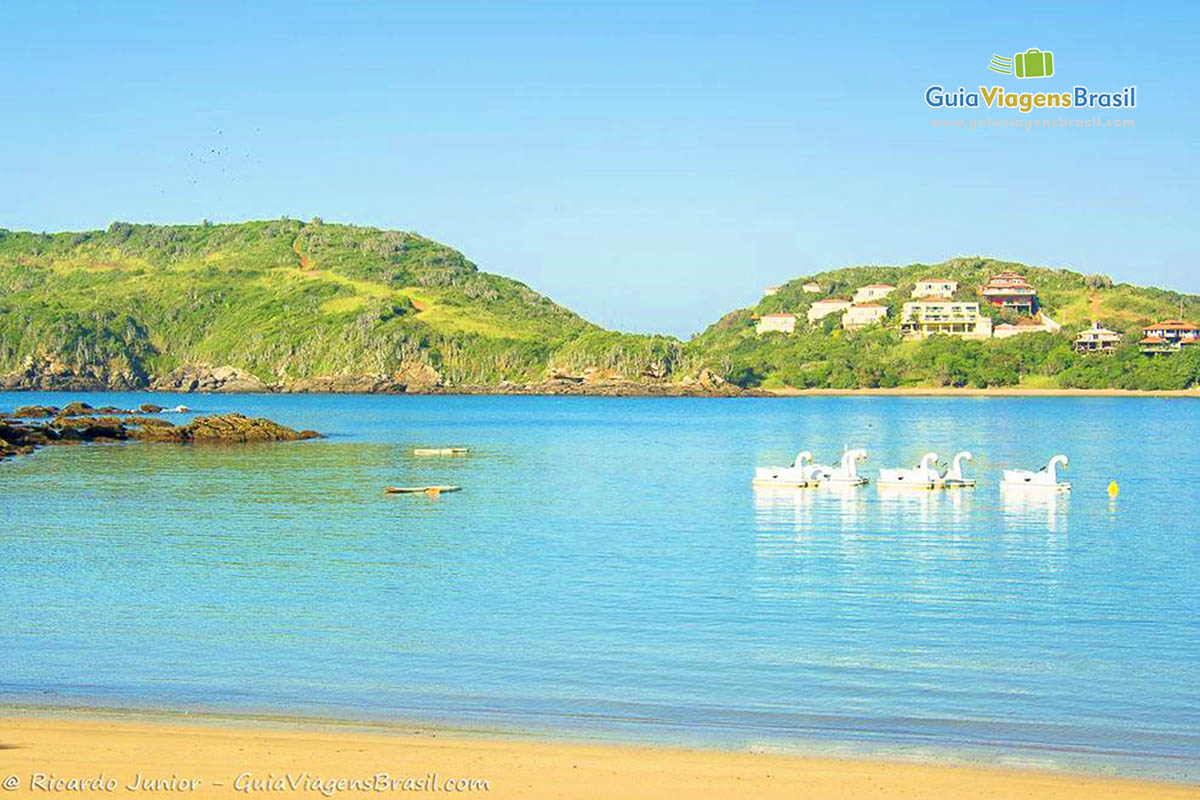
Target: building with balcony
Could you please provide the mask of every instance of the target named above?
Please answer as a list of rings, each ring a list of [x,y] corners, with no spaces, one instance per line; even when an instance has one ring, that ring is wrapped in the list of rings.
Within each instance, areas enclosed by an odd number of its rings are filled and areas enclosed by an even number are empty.
[[[1150,355],[1178,352],[1185,346],[1200,344],[1200,328],[1193,324],[1180,319],[1170,319],[1151,325],[1144,329],[1142,338],[1139,342],[1139,346],[1142,353]]]
[[[1081,353],[1113,353],[1121,342],[1123,337],[1119,332],[1101,327],[1099,323],[1093,321],[1092,326],[1080,332],[1074,340],[1074,349]]]
[[[1037,291],[1027,281],[1024,276],[1012,271],[1006,271],[992,276],[984,287],[980,290],[980,294],[995,307],[1006,309],[1032,317],[1038,309]]]
[[[935,334],[942,334],[981,339],[991,338],[992,332],[992,320],[981,313],[979,302],[956,302],[945,300],[923,300],[904,303],[902,311],[902,330],[907,338],[922,339]]]

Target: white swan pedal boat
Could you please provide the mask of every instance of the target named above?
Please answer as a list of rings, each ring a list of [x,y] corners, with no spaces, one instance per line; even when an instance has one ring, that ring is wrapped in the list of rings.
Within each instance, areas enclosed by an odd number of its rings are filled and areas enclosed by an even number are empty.
[[[1070,462],[1066,455],[1059,454],[1050,459],[1046,466],[1037,471],[1023,470],[1004,470],[1001,485],[1001,489],[1023,489],[1047,491],[1069,491],[1072,486],[1070,482],[1059,481],[1057,471],[1059,466],[1066,468]]]

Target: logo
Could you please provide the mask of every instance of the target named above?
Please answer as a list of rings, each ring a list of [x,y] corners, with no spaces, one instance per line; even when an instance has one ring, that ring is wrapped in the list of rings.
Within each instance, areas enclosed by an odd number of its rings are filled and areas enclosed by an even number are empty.
[[[988,68],[997,73],[1014,75],[1019,79],[1051,77],[1054,73],[1054,63],[1053,54],[1049,51],[1042,51],[1036,48],[1031,48],[1023,53],[1018,53],[1010,58],[993,54],[991,61]]]
[[[975,91],[960,85],[957,90],[945,88],[945,84],[932,84],[925,90],[925,102],[928,107],[943,109],[987,109],[1028,114],[1035,111],[1065,109],[1131,109],[1136,107],[1136,85],[1130,85],[1106,91],[1095,91],[1086,85],[1078,84],[1056,87],[1046,87],[1047,91],[1009,91],[998,85],[986,86],[981,84]],[[1055,76],[1055,60],[1052,52],[1031,48],[1008,57],[993,54],[988,65],[990,71],[1019,79],[1048,78]]]

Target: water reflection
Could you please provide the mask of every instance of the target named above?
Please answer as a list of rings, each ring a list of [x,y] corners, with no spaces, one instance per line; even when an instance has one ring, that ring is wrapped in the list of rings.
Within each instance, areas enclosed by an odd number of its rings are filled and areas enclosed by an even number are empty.
[[[1044,528],[1051,533],[1065,533],[1069,493],[1017,486],[1003,486],[1001,492],[1002,509],[1009,527],[1016,529]]]
[[[756,529],[761,532],[766,529],[790,525],[797,531],[809,528],[812,522],[812,510],[816,496],[816,490],[803,488],[754,486],[753,490],[754,496]]]

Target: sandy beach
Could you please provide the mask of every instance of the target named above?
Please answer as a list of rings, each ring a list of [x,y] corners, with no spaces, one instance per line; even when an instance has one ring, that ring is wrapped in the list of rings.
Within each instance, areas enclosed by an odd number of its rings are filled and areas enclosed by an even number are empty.
[[[188,721],[116,718],[88,715],[46,717],[0,716],[0,780],[8,797],[69,793],[77,796],[138,795],[217,797],[257,795],[348,796],[435,792],[506,798],[616,798],[750,797],[759,798],[951,798],[1200,798],[1200,787],[1158,782],[999,769],[716,751],[481,738],[393,729],[242,720]]]
[[[788,387],[761,390],[779,397],[804,396],[898,396],[1033,397],[1121,397],[1200,398],[1200,389],[1178,390],[1071,389],[1045,389],[1022,387],[970,388],[962,387],[907,387],[864,389],[800,389]]]

